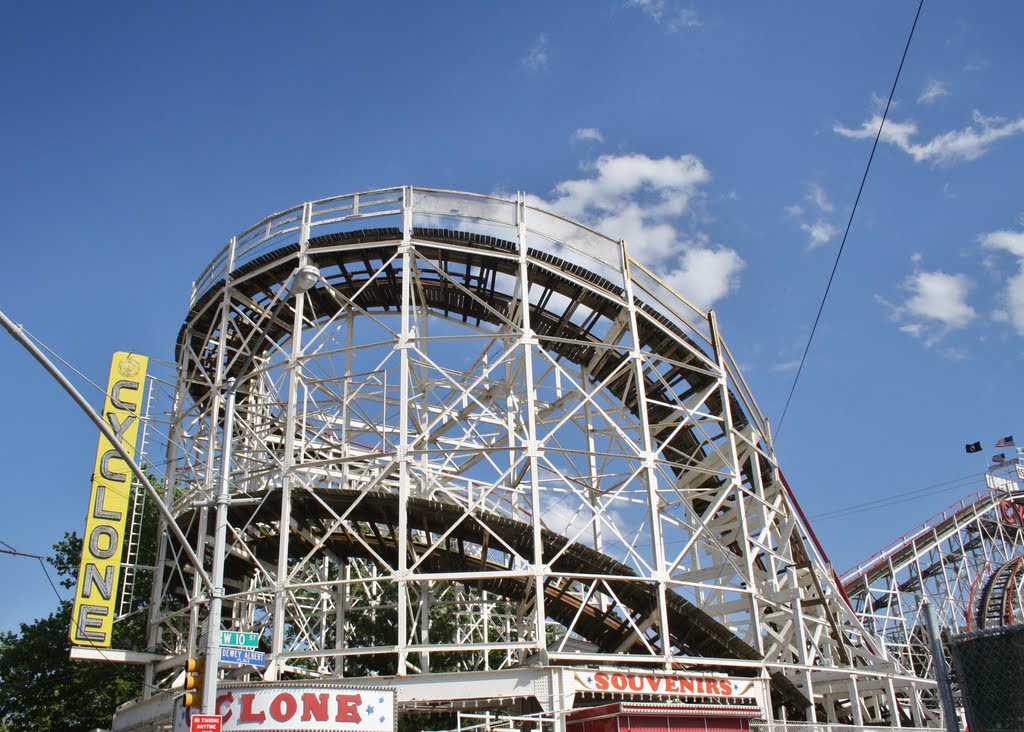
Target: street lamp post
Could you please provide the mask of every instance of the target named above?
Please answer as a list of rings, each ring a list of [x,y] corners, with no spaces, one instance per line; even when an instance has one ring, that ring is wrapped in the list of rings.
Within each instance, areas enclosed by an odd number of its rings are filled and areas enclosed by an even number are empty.
[[[224,558],[226,542],[230,473],[235,410],[235,378],[227,379],[225,393],[225,419],[221,460],[221,472],[218,491],[215,501],[216,510],[214,544],[212,560],[210,609],[207,621],[206,665],[203,680],[203,714],[216,714],[216,693],[219,670],[221,647],[221,620],[224,591]]]

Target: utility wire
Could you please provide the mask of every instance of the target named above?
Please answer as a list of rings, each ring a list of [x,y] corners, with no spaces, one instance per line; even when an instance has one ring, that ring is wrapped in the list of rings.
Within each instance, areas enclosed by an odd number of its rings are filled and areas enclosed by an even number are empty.
[[[0,544],[6,549],[0,549],[0,553],[27,558],[36,559],[39,563],[51,587],[59,602],[63,603],[64,599],[60,594],[46,566],[46,558],[41,555],[18,551],[11,545],[4,541],[0,540]]]
[[[876,135],[848,220],[825,290],[820,302],[815,319],[783,410],[774,432],[774,438],[778,438],[806,360],[838,267],[866,181],[894,95],[909,49],[923,5],[924,0],[920,0],[906,43],[903,53]]]
[[[7,548],[0,549],[0,553],[35,559],[39,562],[49,584],[61,605],[67,601],[61,595],[46,566],[46,558],[40,555],[17,551],[12,545],[0,540],[0,545]],[[117,676],[126,681],[139,684],[156,691],[162,691],[161,687],[146,683],[141,679],[137,678],[130,672],[126,672],[119,663],[105,654],[101,648],[95,647],[104,662],[108,664]],[[45,679],[38,683],[50,683],[68,678],[69,675]],[[77,629],[78,625],[72,613],[70,620],[73,627]]]
[[[31,333],[23,326],[21,326],[23,333],[37,344],[42,349],[89,385],[102,394],[107,395],[106,389],[102,387],[88,377],[78,369],[74,365],[67,361],[56,352],[50,348],[41,340]]]
[[[985,474],[973,474],[959,478],[889,495],[881,498],[820,513],[810,517],[817,521],[833,519],[871,511],[923,498],[957,489],[969,487]]]

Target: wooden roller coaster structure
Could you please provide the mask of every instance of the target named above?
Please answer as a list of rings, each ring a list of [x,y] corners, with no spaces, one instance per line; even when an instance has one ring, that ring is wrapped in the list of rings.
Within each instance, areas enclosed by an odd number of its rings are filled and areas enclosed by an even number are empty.
[[[177,342],[177,375],[166,448],[165,501],[199,556],[210,562],[228,379],[235,381],[223,617],[209,621],[209,596],[172,541],[161,540],[150,608],[150,653],[180,656],[199,651],[204,631],[217,628],[258,632],[267,667],[225,669],[225,681],[388,677],[389,684],[444,671],[477,672],[540,666],[722,672],[770,680],[770,716],[861,724],[927,724],[920,695],[931,686],[861,624],[779,472],[769,428],[720,334],[714,314],[700,311],[628,256],[626,245],[516,198],[402,187],[323,199],[273,215],[231,240],[197,279]],[[171,664],[152,663],[146,671],[152,690],[174,683]],[[317,272],[314,286],[293,291],[296,274]]]

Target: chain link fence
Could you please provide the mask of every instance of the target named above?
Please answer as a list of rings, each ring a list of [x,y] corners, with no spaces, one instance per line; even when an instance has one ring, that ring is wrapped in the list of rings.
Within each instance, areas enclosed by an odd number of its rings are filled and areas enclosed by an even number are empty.
[[[969,729],[980,732],[1024,732],[1024,623],[973,632],[954,636],[951,645],[955,676],[959,684]]]

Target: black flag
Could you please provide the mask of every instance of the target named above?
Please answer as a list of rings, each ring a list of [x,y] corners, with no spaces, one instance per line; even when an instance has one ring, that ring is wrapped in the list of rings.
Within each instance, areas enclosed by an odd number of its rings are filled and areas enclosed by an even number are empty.
[[[973,442],[975,443],[966,444],[965,449],[967,453],[974,453],[982,451],[982,447],[981,442]]]

